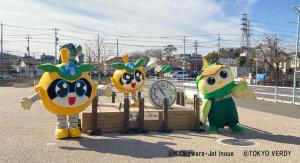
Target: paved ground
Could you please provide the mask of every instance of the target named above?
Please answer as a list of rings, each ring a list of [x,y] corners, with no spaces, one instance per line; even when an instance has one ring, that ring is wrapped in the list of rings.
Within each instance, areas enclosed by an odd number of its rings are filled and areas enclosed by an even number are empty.
[[[217,162],[300,162],[300,106],[294,108],[286,104],[278,104],[274,105],[267,102],[258,101],[246,102],[237,101],[239,114],[241,123],[247,128],[247,134],[241,135],[232,134],[226,130],[219,134],[211,134],[203,133],[199,134],[188,131],[176,131],[170,134],[163,134],[155,132],[141,135],[132,135],[106,134],[96,137],[91,137],[84,134],[81,139],[59,140],[54,139],[55,117],[42,108],[39,102],[35,103],[30,111],[25,111],[20,108],[18,101],[22,96],[31,95],[31,88],[10,88],[0,87],[0,126],[1,130],[0,139],[0,162],[139,162],[143,161],[148,162],[198,162],[202,161]],[[197,152],[212,153],[217,152],[232,152],[234,156],[207,156],[177,157],[170,157],[168,152],[175,150],[191,150]],[[237,147],[220,144],[218,141],[223,138],[233,138],[250,139],[257,143],[255,147]],[[273,156],[277,150],[281,151],[283,150],[291,152],[290,156]],[[252,154],[261,156],[248,156]]]

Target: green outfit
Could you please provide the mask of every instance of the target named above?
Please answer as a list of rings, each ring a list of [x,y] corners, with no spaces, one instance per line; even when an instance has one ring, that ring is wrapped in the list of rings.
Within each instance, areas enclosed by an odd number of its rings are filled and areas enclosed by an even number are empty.
[[[216,127],[222,128],[225,126],[229,126],[231,127],[239,123],[238,115],[236,107],[232,97],[229,97],[219,101],[212,99],[212,103],[210,111],[208,116],[209,124]]]
[[[211,108],[209,113],[208,118],[210,126],[218,127],[219,128],[223,128],[224,126],[228,126],[232,127],[239,123],[238,115],[237,111],[236,106],[230,94],[231,89],[236,86],[235,82],[234,81],[224,87],[223,88],[211,93],[205,94],[204,93],[204,98],[207,99],[211,100],[212,102]]]

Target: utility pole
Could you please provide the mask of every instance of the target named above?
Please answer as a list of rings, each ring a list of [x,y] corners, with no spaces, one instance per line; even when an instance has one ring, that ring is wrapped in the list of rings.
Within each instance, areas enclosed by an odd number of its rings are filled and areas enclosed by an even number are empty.
[[[98,33],[97,38],[97,49],[98,63],[98,72],[99,74],[98,79],[100,81],[98,81],[100,85],[101,79],[101,74],[100,70],[101,72],[100,63],[101,65],[100,60],[100,36]]]
[[[119,45],[118,36],[117,39],[117,58],[119,55]]]
[[[28,35],[26,38],[27,40],[27,53],[29,57],[30,55],[30,39],[31,39],[33,38]]]
[[[29,36],[25,37],[27,40],[27,49],[26,47],[27,51],[27,54],[29,58],[29,73],[32,78],[31,73],[32,75],[33,73],[33,78],[35,76],[34,73],[35,73],[34,70],[34,62],[33,64],[34,60],[33,62],[31,55],[30,57],[30,39],[31,39],[33,38],[28,35]],[[32,67],[32,73],[31,72],[30,67]],[[35,80],[34,83],[35,85]]]
[[[195,43],[194,47],[195,45],[195,54],[197,57],[198,44],[197,40],[196,39],[194,45]]]
[[[4,71],[2,70],[3,64],[3,24],[1,20],[1,53],[0,60],[1,58],[0,65],[0,72]]]
[[[220,54],[220,34],[218,32],[218,58]]]
[[[196,67],[196,71],[198,71],[198,60],[197,62],[198,56],[197,52],[198,50],[198,43],[196,39],[195,41],[195,53]]]
[[[185,48],[186,40],[186,36],[182,36],[185,38],[183,38],[184,46],[184,57],[185,55]]]
[[[297,59],[298,53],[299,37],[299,31],[300,15],[300,11],[299,7],[294,7],[297,11],[298,15],[297,26],[297,36],[296,45],[295,60],[294,76],[293,79],[293,105],[295,105],[296,88],[297,72]]]
[[[57,64],[57,48],[59,39],[58,39],[57,35],[58,33],[56,32],[60,29],[56,28],[51,29],[54,30],[55,40],[55,64]]]

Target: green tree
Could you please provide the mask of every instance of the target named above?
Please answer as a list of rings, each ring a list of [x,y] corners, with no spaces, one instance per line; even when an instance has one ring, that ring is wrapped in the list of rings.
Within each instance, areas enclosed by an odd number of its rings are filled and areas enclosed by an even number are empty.
[[[177,48],[173,45],[167,45],[163,50],[166,55],[167,60],[171,60],[173,57],[173,53],[177,51]]]
[[[218,53],[217,53],[213,51],[213,52],[208,53],[205,57],[210,64],[214,63],[219,64],[219,58]]]
[[[248,59],[244,56],[240,56],[239,59],[239,66],[242,67],[244,66],[247,60]]]

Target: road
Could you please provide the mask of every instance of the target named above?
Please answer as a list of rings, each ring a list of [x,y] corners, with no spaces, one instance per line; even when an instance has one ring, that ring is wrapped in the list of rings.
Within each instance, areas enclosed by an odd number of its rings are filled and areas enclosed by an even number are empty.
[[[256,86],[252,85],[251,87],[255,92],[258,98],[259,97],[269,99],[275,99],[275,95],[274,97],[275,92],[275,88],[273,87],[268,87]],[[278,97],[277,95],[277,100],[288,101],[292,101],[292,88],[282,87],[278,87],[277,91]],[[299,87],[296,91],[296,102],[300,102],[300,90]]]
[[[169,134],[154,132],[148,134],[134,135],[121,135],[118,133],[106,133],[100,136],[95,137],[84,135],[78,139],[57,140],[54,138],[55,120],[55,116],[46,111],[39,102],[35,103],[30,111],[25,111],[21,109],[18,102],[21,97],[32,94],[32,88],[20,88],[0,87],[0,126],[1,130],[0,139],[0,162],[108,162],[171,162],[173,163],[180,162],[224,162],[300,162],[300,107],[286,104],[278,104],[262,101],[237,101],[239,115],[241,124],[246,128],[246,134],[239,135],[230,133],[228,130],[222,130],[221,134],[195,133],[190,131],[184,130],[175,131]],[[233,156],[210,156],[170,157],[168,152],[175,150],[191,150],[197,152],[205,152],[207,153],[217,151],[233,153]],[[245,139],[254,141],[257,145],[250,147],[238,147],[221,144],[219,141],[225,138],[232,138]],[[251,152],[269,151],[270,156],[243,156],[244,151]],[[282,150],[291,152],[289,156],[273,156],[271,152],[282,151]],[[100,102],[108,100],[100,98]]]

